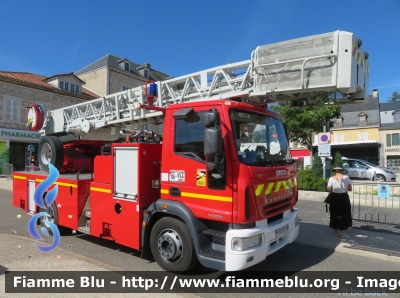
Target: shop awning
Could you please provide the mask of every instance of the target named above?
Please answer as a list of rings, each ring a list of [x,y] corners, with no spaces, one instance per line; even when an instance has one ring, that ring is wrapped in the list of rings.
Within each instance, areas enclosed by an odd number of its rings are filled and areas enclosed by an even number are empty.
[[[291,155],[293,157],[291,158],[296,160],[303,159],[303,157],[310,157],[310,150],[306,149],[290,149]]]

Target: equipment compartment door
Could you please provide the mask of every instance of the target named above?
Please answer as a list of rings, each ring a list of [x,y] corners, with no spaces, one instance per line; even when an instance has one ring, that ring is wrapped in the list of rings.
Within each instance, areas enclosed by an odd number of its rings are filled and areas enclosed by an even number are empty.
[[[34,213],[35,211],[34,193],[35,191],[36,186],[35,185],[35,180],[28,180],[28,213]]]
[[[137,199],[138,191],[137,183],[138,179],[138,147],[116,147],[114,153],[114,169],[115,173],[114,180],[114,196],[122,199],[135,200]]]

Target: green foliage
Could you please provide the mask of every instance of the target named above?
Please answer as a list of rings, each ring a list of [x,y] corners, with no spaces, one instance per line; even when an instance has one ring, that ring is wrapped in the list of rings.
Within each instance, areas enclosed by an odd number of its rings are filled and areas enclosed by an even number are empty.
[[[323,166],[321,158],[318,155],[318,153],[315,153],[314,155],[311,170],[312,168],[312,174],[315,178],[316,177],[322,178],[323,176]]]
[[[338,150],[335,155],[333,160],[332,161],[330,168],[330,172],[332,172],[334,167],[337,166],[343,167],[342,155],[341,155],[339,151]]]
[[[312,132],[322,132],[324,126],[326,126],[328,132],[334,124],[334,119],[340,116],[341,105],[331,105],[313,106],[301,108],[291,108],[290,102],[280,102],[269,107],[281,116],[283,123],[287,126],[288,137],[290,141],[298,141],[304,144],[310,151],[312,147]],[[327,98],[320,98],[315,100],[318,101],[324,100]]]
[[[321,191],[326,191],[327,180],[322,178],[323,177],[317,177],[312,174],[312,169],[302,169],[297,172],[298,180],[298,189],[301,190]]]
[[[388,99],[388,102],[395,102],[400,101],[400,95],[397,91],[397,89],[394,93],[393,91],[392,97],[391,95]]]
[[[266,141],[266,130],[265,129],[255,132],[252,133],[252,137],[255,143],[265,143]]]

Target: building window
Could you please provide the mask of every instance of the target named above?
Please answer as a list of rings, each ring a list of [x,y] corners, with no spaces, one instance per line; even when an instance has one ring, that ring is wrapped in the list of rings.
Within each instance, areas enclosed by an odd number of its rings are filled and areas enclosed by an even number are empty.
[[[337,133],[335,134],[334,135],[334,142],[344,142],[344,135],[342,132],[341,134]]]
[[[144,72],[144,77],[148,78],[148,70],[145,69]]]
[[[79,87],[81,86],[77,85],[74,87],[76,88],[75,91],[76,93],[80,93],[80,88]]]
[[[42,109],[45,115],[48,113],[46,112],[50,110],[50,105],[48,103],[40,102],[36,102],[36,104],[40,105],[40,106]]]
[[[387,147],[396,146],[400,146],[400,134],[398,133],[395,133],[391,134],[386,134],[386,145]]]
[[[75,92],[75,85],[73,84],[71,84],[71,92]]]
[[[365,113],[361,113],[360,115],[359,113],[359,125],[366,125],[367,115]]]
[[[400,144],[400,135],[399,133],[395,133],[393,134],[392,135],[392,146],[399,146]]]
[[[61,82],[60,80],[59,85],[59,87],[62,91],[64,88],[64,82]]]
[[[358,140],[360,141],[364,141],[368,140],[368,132],[359,132],[358,135]]]
[[[397,110],[392,113],[393,115],[393,120],[395,123],[399,123],[400,121],[400,110]]]
[[[17,99],[9,97],[4,97],[4,101],[3,103],[4,107],[3,112],[3,117],[4,121],[13,122],[19,122],[19,116],[20,112],[19,105],[19,99]]]
[[[387,156],[387,160],[386,165],[387,168],[393,170],[397,172],[400,172],[400,156]]]
[[[63,90],[69,91],[69,83],[65,83],[65,89]]]
[[[337,118],[336,118],[334,122],[334,126],[336,127],[340,127],[343,126],[343,118],[341,117]]]
[[[131,70],[130,69],[129,64],[130,63],[126,62],[124,64],[124,69],[127,71]]]

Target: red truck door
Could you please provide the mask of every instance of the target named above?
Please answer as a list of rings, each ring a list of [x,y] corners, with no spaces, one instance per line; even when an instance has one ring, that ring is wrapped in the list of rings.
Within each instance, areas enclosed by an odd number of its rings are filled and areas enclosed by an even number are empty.
[[[203,118],[205,113],[210,110],[214,106],[193,108],[191,112],[186,111],[189,109],[177,109],[172,111],[172,117],[169,117],[171,123],[165,123],[165,127],[171,127],[169,136],[164,137],[163,152],[162,175],[162,197],[183,202],[194,214],[197,218],[201,218],[226,222],[230,222],[232,218],[232,179],[230,158],[226,158],[228,146],[225,127],[221,124],[222,134],[224,140],[225,156],[221,159],[217,170],[207,173],[207,169],[206,162],[211,162],[204,155],[204,132],[205,128]],[[175,113],[187,113],[186,119],[173,119]],[[220,110],[221,123],[224,122],[223,115]]]

